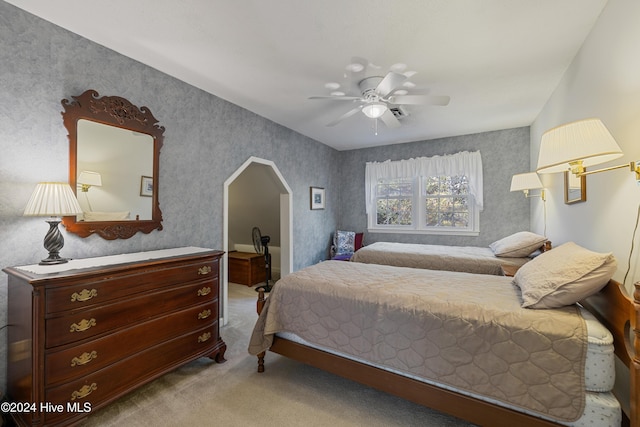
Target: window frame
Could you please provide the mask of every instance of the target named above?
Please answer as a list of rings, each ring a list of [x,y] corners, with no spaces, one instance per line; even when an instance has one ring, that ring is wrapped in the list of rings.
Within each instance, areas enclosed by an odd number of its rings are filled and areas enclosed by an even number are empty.
[[[368,215],[368,232],[385,233],[416,234],[441,235],[479,236],[479,210],[475,203],[473,195],[469,192],[464,196],[468,198],[468,208],[469,212],[468,227],[463,227],[423,226],[422,224],[426,223],[427,210],[426,203],[426,190],[424,184],[429,177],[419,176],[414,177],[398,178],[389,178],[388,181],[397,180],[410,180],[412,187],[412,206],[411,213],[412,225],[377,224],[377,205],[379,198],[377,188],[380,183],[376,183],[376,194],[372,201],[372,206]],[[446,197],[460,197],[451,195]],[[449,175],[438,175],[441,176],[451,176]]]
[[[483,209],[483,177],[481,156],[479,151],[469,152],[465,151],[450,155],[418,158],[406,160],[377,162],[367,162],[365,170],[365,208],[367,216],[367,231],[377,233],[418,234],[478,236],[480,232],[480,213]],[[466,176],[468,185],[468,202],[469,218],[468,227],[456,227],[426,226],[427,207],[426,186],[426,177],[436,177]],[[378,190],[379,181],[388,181],[406,179],[412,182],[413,190],[411,216],[412,225],[393,225],[377,224],[378,214],[377,210],[379,197]]]

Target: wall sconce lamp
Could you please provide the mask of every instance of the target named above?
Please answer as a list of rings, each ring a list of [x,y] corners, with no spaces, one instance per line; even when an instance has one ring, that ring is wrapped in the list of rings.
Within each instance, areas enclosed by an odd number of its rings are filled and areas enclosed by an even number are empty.
[[[100,173],[91,171],[82,171],[79,175],[77,181],[81,188],[81,192],[87,192],[91,186],[102,186],[101,176]]]
[[[537,173],[533,172],[528,172],[530,173],[525,173],[513,175],[511,183],[510,191],[523,191],[523,192],[527,198],[534,197],[541,197],[542,201],[546,201],[545,190]],[[539,194],[530,195],[528,191],[533,189],[541,189]]]
[[[634,161],[627,164],[619,165],[601,169],[585,171],[587,167],[607,162],[623,156],[623,152],[603,123],[598,118],[590,118],[561,125],[546,131],[542,136],[536,173],[552,173],[569,171],[578,177],[606,171],[628,167],[630,171],[635,172],[636,181],[640,182],[640,161]]]
[[[90,187],[95,186],[97,187],[102,186],[102,182],[100,173],[91,171],[82,171],[79,175],[77,181],[79,186],[81,190],[85,195],[89,211],[92,211],[88,193]]]
[[[78,215],[83,213],[81,208],[71,188],[67,183],[57,182],[42,182],[37,185],[30,198],[24,210],[24,216],[51,216],[46,222],[51,226],[44,239],[44,247],[48,250],[49,254],[48,258],[42,260],[39,265],[48,265],[65,263],[69,260],[60,257],[59,252],[64,245],[64,239],[58,227],[62,216]]]

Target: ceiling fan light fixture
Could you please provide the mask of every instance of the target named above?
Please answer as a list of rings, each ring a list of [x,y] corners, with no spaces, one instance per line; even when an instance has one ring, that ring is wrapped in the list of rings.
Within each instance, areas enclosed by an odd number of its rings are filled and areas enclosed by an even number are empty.
[[[362,111],[368,118],[376,119],[382,116],[388,109],[387,105],[381,102],[372,102],[362,107]]]

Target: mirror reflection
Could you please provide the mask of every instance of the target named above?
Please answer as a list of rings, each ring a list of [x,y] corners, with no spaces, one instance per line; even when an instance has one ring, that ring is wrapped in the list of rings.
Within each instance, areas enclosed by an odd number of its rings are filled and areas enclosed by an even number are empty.
[[[78,200],[84,212],[83,216],[76,217],[78,221],[152,220],[152,193],[148,187],[153,175],[153,139],[150,135],[126,129],[106,125],[88,120],[82,119],[77,122],[77,190]]]
[[[565,172],[564,175],[565,197],[565,204],[572,204],[586,201],[586,177],[585,175],[579,177],[569,172]]]

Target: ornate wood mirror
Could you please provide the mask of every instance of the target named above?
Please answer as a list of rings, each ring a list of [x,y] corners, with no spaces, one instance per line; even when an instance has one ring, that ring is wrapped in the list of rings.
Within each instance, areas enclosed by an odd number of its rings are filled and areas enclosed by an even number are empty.
[[[70,151],[69,183],[75,191],[84,214],[80,216],[63,217],[63,223],[68,231],[83,237],[96,233],[108,240],[129,238],[138,232],[149,233],[153,230],[162,230],[162,214],[159,206],[158,191],[159,156],[165,130],[146,107],[139,108],[123,98],[114,96],[100,97],[96,91],[88,90],[79,96],[72,96],[73,100],[62,99],[62,104],[65,110],[62,114],[65,127],[68,131]]]

